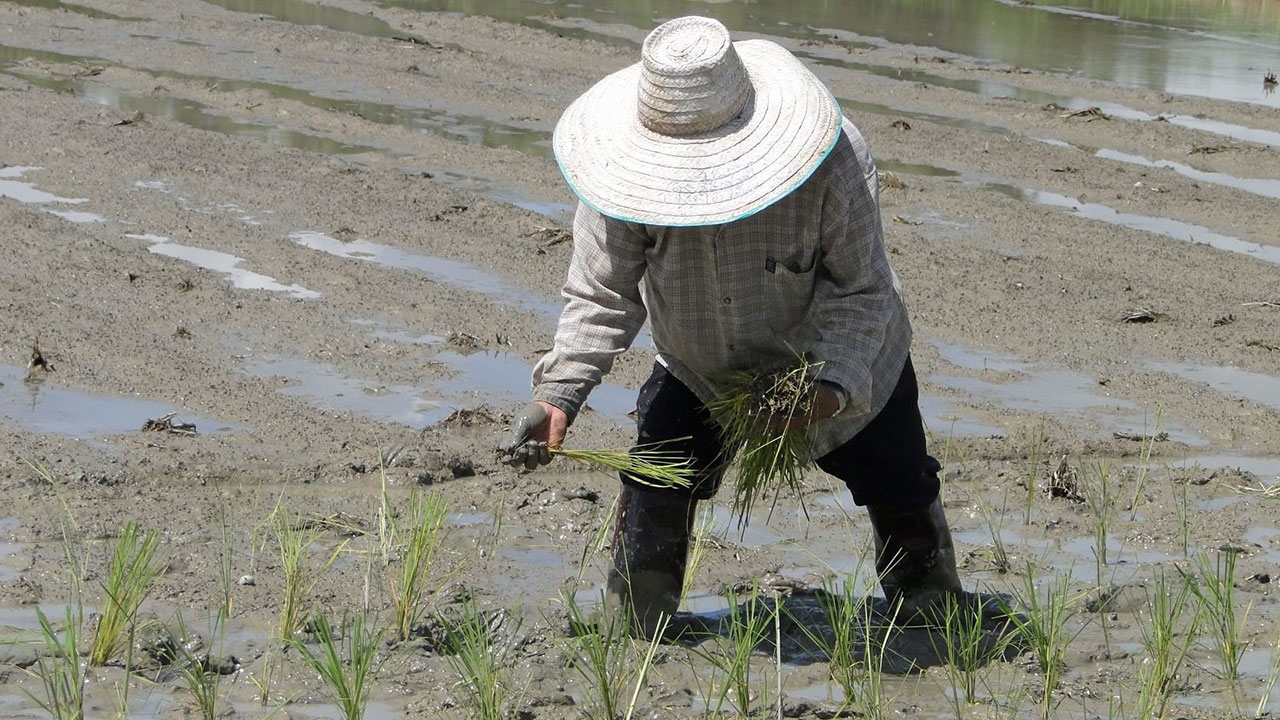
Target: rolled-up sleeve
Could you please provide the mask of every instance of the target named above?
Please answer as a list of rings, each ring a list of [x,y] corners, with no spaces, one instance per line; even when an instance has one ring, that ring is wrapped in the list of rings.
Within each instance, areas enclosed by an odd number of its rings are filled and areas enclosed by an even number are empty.
[[[648,239],[641,227],[606,217],[580,203],[575,218],[573,232],[573,251],[563,293],[566,303],[560,318],[553,348],[536,365],[533,371],[534,399],[550,403],[564,410],[571,420],[576,417],[587,397],[611,368],[616,357],[630,346],[647,318],[639,286],[645,272],[645,255]]]

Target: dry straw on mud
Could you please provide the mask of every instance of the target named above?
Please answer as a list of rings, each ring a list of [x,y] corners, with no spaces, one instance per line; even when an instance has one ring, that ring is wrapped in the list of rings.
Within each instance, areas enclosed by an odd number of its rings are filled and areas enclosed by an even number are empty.
[[[811,411],[817,388],[816,372],[820,365],[801,357],[796,365],[764,374],[736,371],[721,378],[719,397],[706,405],[712,417],[721,430],[726,455],[736,455],[737,469],[733,510],[744,524],[756,499],[778,492],[783,486],[799,492],[804,471],[811,462],[809,429],[804,426],[787,426],[787,419],[804,416]]]

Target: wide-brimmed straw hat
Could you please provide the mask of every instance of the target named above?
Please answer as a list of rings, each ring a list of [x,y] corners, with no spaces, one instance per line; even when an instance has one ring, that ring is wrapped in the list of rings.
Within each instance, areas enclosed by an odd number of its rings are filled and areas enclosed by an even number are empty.
[[[805,181],[829,154],[841,132],[841,111],[828,89],[787,50],[767,40],[730,41],[728,30],[713,18],[685,17],[659,25],[644,41],[641,62],[607,76],[571,104],[556,125],[553,142],[555,155],[570,186],[582,201],[608,216],[651,225],[686,226],[724,223],[752,215],[784,197]]]

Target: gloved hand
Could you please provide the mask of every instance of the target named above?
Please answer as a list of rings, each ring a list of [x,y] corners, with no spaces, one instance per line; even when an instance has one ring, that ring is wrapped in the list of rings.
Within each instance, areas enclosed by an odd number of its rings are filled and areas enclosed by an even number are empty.
[[[502,462],[513,467],[523,466],[530,471],[541,465],[548,464],[552,458],[547,442],[534,440],[535,436],[539,434],[545,437],[547,434],[545,426],[549,424],[549,415],[544,406],[536,402],[531,402],[523,408],[513,423],[511,435],[508,444],[502,451],[504,456]]]

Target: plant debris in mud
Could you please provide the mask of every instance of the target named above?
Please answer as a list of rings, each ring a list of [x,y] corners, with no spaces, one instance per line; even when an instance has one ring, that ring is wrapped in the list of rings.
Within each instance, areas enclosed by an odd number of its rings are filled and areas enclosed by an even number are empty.
[[[32,377],[34,370],[40,369],[46,372],[50,372],[54,371],[54,367],[44,355],[38,336],[33,343],[31,354],[26,370],[28,380]]]
[[[1169,433],[1163,431],[1152,434],[1137,433],[1122,431],[1116,431],[1112,433],[1115,439],[1142,442],[1165,442],[1169,440]]]
[[[1187,153],[1188,155],[1199,154],[1209,155],[1227,151],[1241,150],[1240,146],[1233,144],[1221,144],[1219,145],[1213,145],[1193,146]]]
[[[444,220],[449,216],[463,213],[470,208],[466,205],[456,204],[448,207],[433,215],[430,220],[434,222],[439,222]]]
[[[466,349],[476,349],[482,347],[483,342],[479,337],[469,333],[458,331],[451,331],[446,338],[447,343],[455,347]]]
[[[567,242],[572,240],[572,232],[561,228],[545,227],[541,227],[533,231],[523,234],[522,237],[529,238],[539,242],[541,248],[547,248]]]
[[[112,124],[116,127],[127,126],[146,123],[146,115],[141,111],[136,111],[133,115],[128,118],[122,119]]]
[[[907,189],[908,185],[895,174],[891,171],[881,170],[878,174],[881,187],[889,189]]]
[[[162,432],[185,436],[193,436],[197,434],[197,429],[195,423],[188,423],[174,420],[177,413],[173,412],[156,419],[148,419],[140,429],[144,432]]]
[[[1068,118],[1085,118],[1087,123],[1098,119],[1107,120],[1111,119],[1109,115],[1105,114],[1098,106],[1091,106],[1083,109],[1070,112],[1062,113],[1059,117]]]
[[[1085,503],[1085,498],[1080,491],[1078,473],[1077,469],[1068,462],[1067,457],[1063,455],[1057,467],[1051,475],[1046,490],[1050,497],[1065,499],[1075,503]]]
[[[471,427],[479,425],[505,425],[511,420],[506,414],[496,413],[484,406],[473,409],[459,409],[454,411],[438,424],[444,427]]]
[[[1121,322],[1128,323],[1139,324],[1152,323],[1167,318],[1167,314],[1147,308],[1138,308],[1127,312],[1121,319]]]

